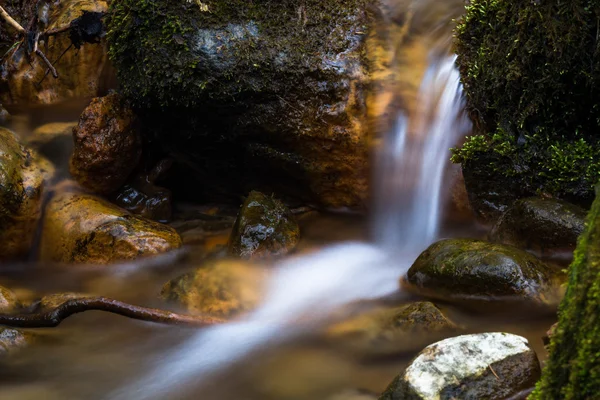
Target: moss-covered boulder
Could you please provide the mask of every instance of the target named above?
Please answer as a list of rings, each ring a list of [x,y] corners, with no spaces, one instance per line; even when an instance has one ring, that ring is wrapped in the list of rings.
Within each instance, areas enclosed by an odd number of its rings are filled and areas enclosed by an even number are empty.
[[[57,190],[57,194],[49,201],[46,207],[42,230],[39,256],[42,261],[73,263],[103,264],[155,255],[181,247],[181,239],[173,228],[135,216],[98,197],[78,192],[77,188],[65,185]]]
[[[299,242],[300,232],[298,224],[288,208],[281,201],[253,190],[247,197],[239,212],[230,237],[228,246],[230,254],[247,259],[258,258],[266,258],[285,254],[294,249]]]
[[[77,127],[73,130],[74,150],[70,162],[70,171],[72,175],[81,185],[97,194],[109,194],[120,188],[126,181],[139,162],[141,155],[141,141],[137,118],[133,111],[122,97],[115,92],[103,97],[94,98],[82,113]]]
[[[597,190],[596,199],[588,216],[585,232],[579,240],[573,261],[569,269],[569,278],[566,295],[560,306],[558,326],[551,338],[550,355],[543,372],[542,378],[530,399],[535,400],[558,399],[582,400],[595,398],[600,392],[600,360],[597,356],[600,352],[600,326],[597,321],[600,310],[600,186]]]
[[[41,216],[43,190],[54,173],[54,167],[45,159],[32,150],[25,147],[18,142],[14,133],[4,128],[0,128],[0,260],[21,256],[27,253],[31,248],[36,228]]]
[[[27,139],[27,145],[49,159],[59,169],[67,170],[69,158],[73,150],[73,129],[77,126],[77,122],[59,122],[55,123],[50,123],[39,126],[33,132]]]
[[[367,196],[367,128],[365,100],[368,78],[364,43],[372,25],[367,10],[372,0],[288,0],[272,2],[236,0],[198,1],[173,1],[125,0],[112,2],[108,36],[111,58],[117,70],[123,93],[130,98],[146,121],[147,133],[156,149],[175,155],[182,173],[176,175],[171,184],[190,197],[226,195],[242,195],[255,188],[277,192],[330,207],[363,207]]]
[[[446,339],[426,347],[388,387],[378,400],[438,400],[471,399],[501,400],[517,398],[521,399],[525,391],[532,388],[540,375],[540,365],[536,354],[525,338],[507,333],[484,333],[480,334],[466,335]]]
[[[465,15],[457,26],[456,37],[457,62],[465,89],[469,112],[475,123],[475,133],[454,156],[454,161],[461,162],[472,206],[482,219],[495,219],[518,198],[546,193],[588,206],[593,199],[593,187],[600,177],[600,144],[597,129],[600,113],[596,87],[600,84],[600,53],[596,50],[597,26],[600,10],[597,0],[577,0],[566,2],[556,0],[540,1],[474,0],[469,4]]]
[[[48,72],[47,65],[38,57],[32,57],[30,61],[25,52],[27,46],[21,46],[17,52],[8,52],[6,59],[1,68],[0,79],[0,101],[6,106],[26,106],[34,104],[54,104],[75,98],[87,98],[97,96],[104,90],[108,78],[113,74],[108,61],[108,57],[104,40],[97,44],[86,43],[77,49],[73,46],[67,51],[71,43],[68,32],[51,38],[47,44],[41,43],[40,47],[56,68],[59,78],[55,79]],[[86,11],[93,12],[107,12],[108,2],[100,0],[62,0],[58,2],[44,2],[48,7],[48,23],[40,26],[44,29],[55,29],[67,26]],[[28,26],[32,15],[36,13],[37,1],[20,0],[14,1],[0,0],[0,5],[6,7],[14,18],[24,27]],[[14,43],[14,35],[3,38],[0,30],[0,47],[3,55]]]
[[[503,214],[490,233],[490,237],[492,241],[511,245],[525,249],[533,250],[544,256],[551,256],[555,253],[574,250],[579,236],[584,230],[586,211],[579,207],[561,200],[536,198],[520,199]]]
[[[515,247],[468,239],[446,239],[433,244],[420,255],[409,270],[402,282],[409,288],[428,296],[450,300],[480,300],[491,301],[498,300],[531,302],[535,304],[553,304],[558,301],[557,285],[555,273],[544,263],[532,255]]]
[[[222,318],[230,317],[253,310],[259,303],[265,281],[266,275],[263,269],[244,262],[227,260],[218,260],[209,263],[197,269],[172,280],[165,284],[161,292],[162,298],[178,303],[192,313],[212,316]]]
[[[413,350],[417,346],[421,348],[435,340],[439,340],[441,335],[454,331],[459,327],[444,315],[440,309],[430,302],[418,302],[393,308],[378,308],[335,324],[327,328],[326,337],[335,345],[369,356],[386,355]]]

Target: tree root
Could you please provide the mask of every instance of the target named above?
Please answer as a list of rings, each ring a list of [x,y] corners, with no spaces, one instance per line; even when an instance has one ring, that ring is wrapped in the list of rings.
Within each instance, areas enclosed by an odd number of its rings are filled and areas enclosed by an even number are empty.
[[[9,315],[0,313],[0,325],[15,327],[30,328],[53,327],[57,326],[65,319],[74,314],[92,310],[104,311],[143,321],[173,325],[201,327],[222,323],[226,321],[217,318],[198,316],[184,315],[162,310],[136,306],[113,299],[102,297],[84,297],[67,300],[51,310],[24,314]]]

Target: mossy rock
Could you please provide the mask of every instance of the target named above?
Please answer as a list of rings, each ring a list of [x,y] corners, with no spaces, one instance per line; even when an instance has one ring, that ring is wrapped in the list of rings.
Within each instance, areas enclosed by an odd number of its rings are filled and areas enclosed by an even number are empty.
[[[156,222],[137,217],[96,196],[78,192],[77,186],[70,186],[68,183],[57,189],[57,193],[47,204],[44,217],[39,256],[42,261],[73,263],[105,264],[155,255],[179,248],[181,244],[181,239],[174,229]]]
[[[600,368],[600,360],[597,356],[600,352],[600,327],[597,318],[600,313],[600,187],[597,188],[595,201],[586,221],[586,229],[579,239],[573,262],[570,267],[566,294],[560,306],[558,324],[550,340],[549,358],[544,369],[542,378],[538,384],[536,390],[529,398],[533,400],[559,399],[580,400],[596,398],[600,392],[600,378],[597,372]]]
[[[0,241],[2,245],[0,249],[0,260],[13,258],[25,255],[30,249],[32,245],[36,228],[41,217],[42,197],[45,188],[54,174],[54,167],[45,159],[32,150],[21,145],[17,140],[14,133],[4,128],[0,128]]]
[[[452,301],[473,300],[482,301],[523,301],[541,305],[557,303],[557,290],[558,284],[556,275],[547,265],[532,255],[515,247],[468,239],[446,239],[433,244],[420,255],[411,267],[403,281],[409,289],[418,291],[425,295]]]
[[[220,318],[232,317],[253,310],[260,302],[266,275],[263,269],[241,261],[225,260],[216,260],[172,280],[165,284],[161,292],[161,297],[167,300],[173,301],[183,306],[191,313],[207,315]]]
[[[367,11],[373,0],[286,0],[274,2],[257,2],[220,0],[207,2],[125,0],[112,3],[108,37],[111,57],[117,70],[123,94],[131,100],[144,120],[149,144],[157,152],[167,152],[175,156],[180,173],[175,175],[170,183],[174,191],[190,198],[234,198],[256,188],[331,207],[365,208],[368,189],[368,126],[365,100],[369,82],[365,42],[373,23]]]
[[[475,0],[467,6],[466,13],[456,28],[457,63],[465,90],[469,113],[475,123],[475,133],[454,156],[454,161],[462,163],[466,182],[473,206],[483,219],[494,219],[518,198],[547,193],[588,207],[593,199],[593,187],[600,178],[600,138],[597,133],[600,109],[595,89],[600,82],[600,54],[596,51],[597,21],[600,16],[600,3],[596,0],[544,1]]]
[[[294,249],[299,242],[300,232],[298,224],[288,208],[279,200],[256,191],[249,194],[241,208],[233,228],[229,242],[229,254],[247,259],[260,258],[266,258],[283,255]]]
[[[369,356],[386,355],[414,350],[415,346],[421,347],[433,342],[432,339],[457,330],[457,325],[445,316],[440,309],[430,302],[418,302],[392,308],[378,308],[335,324],[327,328],[326,336],[333,344]]]
[[[584,230],[586,211],[578,206],[559,200],[538,198],[534,197],[519,200],[501,217],[490,233],[490,239],[495,242],[512,245],[523,249],[534,250],[541,254],[550,256],[554,253],[562,251],[574,251],[578,238]]]

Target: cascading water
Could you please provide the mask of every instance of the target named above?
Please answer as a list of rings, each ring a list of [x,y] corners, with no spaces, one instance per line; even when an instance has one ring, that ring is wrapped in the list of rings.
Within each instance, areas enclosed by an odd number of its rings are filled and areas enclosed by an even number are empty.
[[[257,350],[266,344],[289,339],[322,322],[332,311],[352,301],[380,297],[397,290],[397,279],[405,272],[419,252],[437,238],[440,222],[440,212],[444,191],[444,172],[448,165],[448,149],[470,128],[467,119],[462,115],[464,107],[458,73],[454,66],[454,57],[435,57],[424,77],[419,97],[420,111],[409,119],[402,114],[398,119],[397,128],[385,138],[379,158],[375,228],[376,244],[346,243],[286,261],[275,268],[262,306],[242,320],[204,329],[158,362],[159,366],[131,385],[108,395],[109,399],[161,399],[193,378],[195,383],[207,380],[212,374]],[[294,324],[300,318],[303,325]]]

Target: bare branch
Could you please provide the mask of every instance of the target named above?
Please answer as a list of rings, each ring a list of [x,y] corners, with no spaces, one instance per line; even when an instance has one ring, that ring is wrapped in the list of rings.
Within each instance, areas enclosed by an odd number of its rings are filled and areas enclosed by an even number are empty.
[[[36,49],[35,52],[46,64],[51,72],[54,78],[58,78],[58,74],[55,68],[42,51],[38,49]]]
[[[21,34],[24,35],[26,31],[25,30],[19,23],[15,20],[0,6],[0,15],[4,20]]]
[[[14,327],[35,328],[42,327],[54,327],[58,325],[66,318],[74,314],[92,310],[105,311],[138,320],[165,324],[187,326],[202,327],[222,323],[225,321],[216,318],[199,316],[184,315],[162,310],[155,309],[137,306],[104,297],[81,297],[83,298],[70,299],[62,303],[52,310],[29,314],[22,314],[14,315],[0,314],[0,325],[4,325]]]

